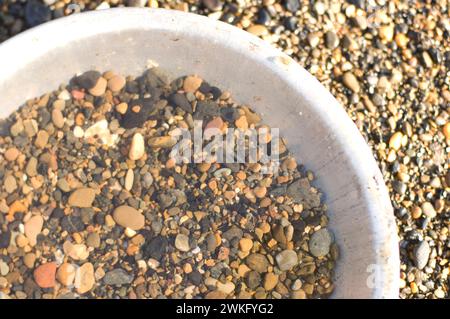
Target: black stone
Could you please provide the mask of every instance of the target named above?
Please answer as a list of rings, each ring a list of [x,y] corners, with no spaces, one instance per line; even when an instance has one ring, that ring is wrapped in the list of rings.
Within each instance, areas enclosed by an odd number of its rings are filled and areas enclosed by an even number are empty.
[[[235,15],[234,14],[230,12],[225,12],[221,18],[221,21],[225,22],[229,24],[234,24],[236,21],[237,20]]]
[[[188,274],[188,278],[191,283],[198,286],[199,285],[202,283],[202,276],[200,272],[196,270],[195,270]]]
[[[286,185],[282,185],[274,188],[269,191],[270,195],[274,196],[275,197],[281,196],[286,194],[287,188],[287,186]]]
[[[197,104],[195,113],[194,114],[194,119],[202,119],[206,117],[208,117],[217,116],[219,113],[219,109],[218,104],[212,101],[199,101]]]
[[[133,128],[140,127],[153,115],[154,115],[156,110],[155,105],[153,100],[149,98],[142,99],[134,100],[130,103],[128,110],[122,118],[120,123],[123,128],[129,129]],[[140,106],[139,112],[132,111],[134,106]]]
[[[159,67],[155,67],[148,70],[145,75],[145,81],[146,79],[148,85],[154,88],[168,84],[168,80],[164,73]]]
[[[48,164],[44,163],[40,162],[42,163],[39,163],[37,167],[37,171],[40,175],[47,176],[48,172],[48,168],[49,168]]]
[[[92,159],[97,166],[102,168],[106,168],[107,167],[106,163],[103,158],[102,158],[98,156],[93,156]]]
[[[393,190],[397,193],[401,195],[402,195],[406,192],[407,188],[407,185],[404,183],[400,181],[394,180],[392,183]]]
[[[143,245],[142,250],[143,257],[147,259],[149,258],[153,258],[157,260],[161,260],[163,256],[166,252],[168,244],[168,240],[164,237],[156,237],[152,239],[147,243],[147,242]]]
[[[428,52],[429,52],[430,56],[434,63],[439,64],[442,62],[442,56],[438,48],[430,48]]]
[[[211,87],[211,89],[210,93],[213,95],[213,99],[216,100],[222,95],[222,91],[219,88],[215,87]]]
[[[135,94],[139,93],[139,86],[137,82],[135,81],[130,81],[128,82],[127,82],[125,87],[126,91],[126,92],[130,93]]]
[[[62,218],[60,225],[61,225],[62,229],[67,231],[70,233],[83,231],[85,227],[81,217],[77,216],[70,215]]]
[[[11,233],[8,229],[7,231],[0,231],[0,249],[7,248],[9,245],[11,238]]]
[[[271,18],[270,14],[268,13],[266,9],[263,8],[258,11],[257,21],[256,21],[257,23],[262,25],[266,25],[266,26],[270,24]]]
[[[47,109],[45,108],[40,108],[38,112],[39,114],[39,123],[41,127],[45,127],[51,120],[51,116]]]
[[[175,93],[175,94],[170,95],[168,99],[169,103],[174,106],[179,107],[186,112],[191,113],[193,112],[192,106],[184,94],[179,93]]]
[[[98,71],[88,71],[77,77],[75,81],[77,85],[84,89],[88,90],[93,88],[96,84],[101,75]]]
[[[220,109],[220,114],[222,118],[226,121],[235,123],[233,122],[239,117],[239,113],[236,108],[230,107],[224,107]]]
[[[26,2],[25,11],[25,20],[28,26],[30,27],[34,27],[38,25],[48,21],[51,20],[51,11],[47,6],[40,2],[36,0],[30,0]]]
[[[304,221],[300,220],[296,220],[291,223],[293,227],[295,232],[297,232],[301,234],[304,232],[306,225],[306,223]]]
[[[200,84],[199,90],[202,94],[206,94],[210,93],[212,88],[206,81],[202,81],[201,86]]]
[[[10,132],[10,129],[13,124],[12,122],[8,120],[0,119],[0,136],[8,136]]]
[[[64,211],[60,208],[56,208],[52,211],[51,218],[54,219],[59,219],[65,216]]]
[[[104,225],[105,224],[105,220],[106,214],[101,212],[96,214],[95,215],[94,220],[96,224],[100,225]]]
[[[283,23],[284,27],[288,30],[291,31],[295,31],[297,27],[297,18],[290,16],[292,17],[288,17],[284,18]]]

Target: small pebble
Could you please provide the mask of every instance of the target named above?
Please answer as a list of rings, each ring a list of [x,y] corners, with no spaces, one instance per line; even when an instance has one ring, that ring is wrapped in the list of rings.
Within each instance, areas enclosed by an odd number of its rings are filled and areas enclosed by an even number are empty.
[[[70,195],[70,196],[68,200],[68,205],[74,207],[87,208],[91,207],[95,199],[96,195],[96,193],[94,189],[88,188],[81,188],[76,190]]]
[[[134,208],[126,205],[124,205],[116,208],[113,213],[113,217],[115,222],[121,226],[125,228],[129,228],[133,230],[138,230],[144,227],[145,223],[145,218],[143,214],[142,214]]]
[[[37,267],[34,272],[34,278],[37,285],[42,288],[51,288],[55,286],[55,281],[57,266],[55,262],[48,262]]]

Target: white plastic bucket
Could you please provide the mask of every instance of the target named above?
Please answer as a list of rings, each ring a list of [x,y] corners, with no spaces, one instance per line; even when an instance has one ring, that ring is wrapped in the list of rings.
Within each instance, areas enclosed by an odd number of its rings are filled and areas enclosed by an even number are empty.
[[[386,186],[372,154],[356,127],[336,100],[317,80],[286,55],[253,35],[221,22],[197,15],[160,9],[140,9],[122,8],[77,14],[50,22],[20,34],[0,45],[0,118],[4,118],[27,99],[53,90],[77,73],[91,69],[102,71],[112,69],[126,75],[139,75],[147,66],[149,59],[157,62],[174,76],[196,73],[213,84],[231,91],[237,101],[248,104],[263,115],[264,121],[273,127],[280,128],[280,132],[288,141],[288,146],[300,162],[316,174],[318,186],[324,191],[329,208],[330,226],[342,251],[335,277],[336,288],[333,298],[397,298],[399,286],[399,255],[396,225]]]

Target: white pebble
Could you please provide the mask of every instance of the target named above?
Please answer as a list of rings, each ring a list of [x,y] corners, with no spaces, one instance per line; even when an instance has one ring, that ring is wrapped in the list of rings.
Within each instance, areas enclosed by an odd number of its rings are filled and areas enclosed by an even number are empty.
[[[84,131],[81,127],[77,126],[76,125],[73,132],[75,137],[80,138],[84,137]]]

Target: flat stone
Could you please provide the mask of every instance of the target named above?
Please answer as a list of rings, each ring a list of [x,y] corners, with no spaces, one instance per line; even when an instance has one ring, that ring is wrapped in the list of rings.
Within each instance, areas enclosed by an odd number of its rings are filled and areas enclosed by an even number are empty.
[[[145,155],[145,146],[144,137],[139,133],[135,133],[133,136],[129,152],[129,158],[134,161],[139,160]]]
[[[149,139],[148,142],[149,145],[154,148],[168,148],[172,147],[176,144],[177,140],[174,137],[170,136],[162,136],[158,137],[154,137]]]
[[[217,103],[213,101],[198,101],[196,107],[196,109],[194,115],[194,119],[202,119],[206,117],[215,116],[219,115],[219,108]]]
[[[293,13],[295,13],[301,8],[299,0],[284,0],[283,3],[283,4],[286,9],[287,10]]]
[[[55,126],[56,127],[60,129],[63,128],[65,121],[64,117],[60,109],[56,108],[54,108],[52,112],[52,121]]]
[[[345,72],[342,79],[344,85],[348,88],[355,93],[358,93],[360,90],[360,86],[358,81],[356,77],[350,72]]]
[[[312,235],[309,242],[309,249],[312,255],[316,257],[321,257],[325,256],[329,253],[330,249],[330,246],[332,242],[332,237],[330,233],[327,228],[323,228],[312,234]]]
[[[81,188],[76,190],[70,195],[70,196],[68,200],[68,205],[74,207],[87,208],[91,207],[93,202],[94,202],[96,194],[95,190],[90,188]]]
[[[41,265],[35,269],[34,274],[34,279],[37,285],[42,288],[51,288],[55,286],[55,281],[57,266],[55,262],[50,262]]]
[[[9,267],[7,263],[0,259],[0,276],[6,276],[9,272],[10,271]]]
[[[265,291],[269,291],[275,288],[278,283],[279,277],[279,276],[273,273],[266,273],[265,277],[264,278],[264,283],[263,283]]]
[[[219,281],[217,284],[217,290],[222,292],[227,295],[231,294],[235,289],[235,285],[233,282],[229,282],[223,283]]]
[[[91,247],[96,248],[100,247],[100,237],[98,233],[94,232],[88,235],[86,239],[86,244]]]
[[[13,124],[10,128],[10,132],[12,136],[17,136],[23,132],[24,130],[23,121],[19,120],[17,122]]]
[[[192,93],[196,92],[199,88],[202,82],[202,79],[197,76],[187,76],[184,81],[183,86],[183,90],[187,93]]]
[[[254,270],[260,273],[267,272],[267,271],[269,264],[268,260],[267,260],[266,256],[263,255],[259,253],[253,253],[255,254],[250,254],[246,259],[246,263],[250,269]]]
[[[36,215],[32,217],[24,224],[25,234],[28,239],[31,246],[35,246],[37,242],[37,236],[41,233],[43,226],[44,221],[42,216],[38,215]]]
[[[213,252],[217,247],[218,246],[217,243],[216,237],[211,233],[205,238],[206,242],[206,246],[208,251]]]
[[[17,148],[13,147],[5,151],[4,156],[7,161],[12,162],[16,160],[20,154],[20,152]]]
[[[426,240],[423,240],[416,246],[413,252],[413,260],[416,267],[421,270],[428,264],[429,257],[431,252],[431,248]]]
[[[190,249],[189,241],[189,237],[183,234],[179,234],[176,236],[175,243],[175,247],[179,250],[183,252],[188,252]]]
[[[132,169],[128,169],[125,178],[125,188],[128,192],[129,191],[132,189],[134,181],[134,173]]]
[[[209,121],[205,127],[204,132],[204,139],[208,140],[212,137],[216,135],[222,135],[222,130],[224,123],[221,117],[215,117],[210,121]]]
[[[24,129],[28,137],[33,137],[37,134],[38,130],[38,125],[35,119],[28,119],[23,121]]]
[[[5,179],[3,185],[7,193],[11,194],[12,193],[16,190],[18,186],[17,187],[17,182],[14,176],[10,175],[8,175]]]
[[[71,191],[71,188],[68,182],[65,178],[62,178],[58,180],[57,185],[58,188],[65,193],[67,193]]]
[[[311,187],[309,182],[307,178],[303,178],[293,182],[287,187],[286,194],[294,200],[304,205],[308,209],[318,207],[320,204],[320,198],[319,194],[311,192]]]
[[[116,208],[113,213],[113,217],[115,222],[121,226],[127,228],[134,230],[139,230],[145,226],[145,216],[131,206],[124,205]]]
[[[25,265],[28,269],[30,269],[34,268],[35,263],[36,259],[36,255],[33,253],[28,253],[23,257],[23,261]]]
[[[88,262],[88,263],[83,264],[82,266],[77,269],[75,279],[75,287],[77,291],[77,293],[82,294],[84,294],[88,292],[94,287],[95,283],[94,267],[93,264]]]
[[[390,137],[389,142],[389,147],[397,151],[398,150],[400,149],[402,145],[402,141],[403,135],[401,132],[396,132]]]
[[[252,249],[253,245],[253,241],[251,239],[247,238],[242,238],[239,242],[239,246],[241,250],[241,251],[246,252],[250,251]]]
[[[111,271],[107,272],[103,278],[103,282],[107,285],[112,285],[117,286],[130,284],[133,281],[134,277],[132,274],[127,273],[124,269],[118,268]]]
[[[65,263],[61,264],[57,271],[56,276],[57,280],[62,284],[65,286],[71,286],[74,282],[77,269],[75,265],[68,263]]]
[[[339,45],[339,39],[335,32],[333,31],[327,31],[325,35],[325,39],[326,45],[328,49],[332,50],[338,47]]]
[[[235,226],[232,226],[232,227],[223,233],[222,237],[229,241],[233,240],[235,238],[241,239],[243,235],[243,230]]]
[[[72,244],[71,242],[67,241],[63,244],[63,249],[65,254],[70,257],[74,260],[78,261],[79,260],[86,260],[89,256],[89,252],[87,246],[84,244]]]
[[[285,250],[281,252],[276,256],[276,258],[277,264],[280,270],[283,271],[288,271],[298,264],[298,260],[297,253],[293,250]]]
[[[144,174],[143,179],[143,186],[147,188],[151,186],[152,185],[154,180],[152,175],[150,175],[152,174],[148,172]]]
[[[437,214],[437,213],[433,205],[429,202],[424,202],[421,206],[423,212],[427,217],[431,218],[435,218]]]
[[[117,92],[121,91],[124,88],[126,83],[126,79],[122,76],[118,75],[116,75],[109,79],[107,84],[109,89],[113,92]]]
[[[26,168],[26,173],[29,177],[33,177],[37,175],[37,170],[38,160],[34,157],[32,157],[28,162]]]
[[[43,149],[47,144],[49,139],[49,135],[47,131],[43,130],[40,130],[37,134],[37,136],[35,140],[35,146],[38,148]]]

